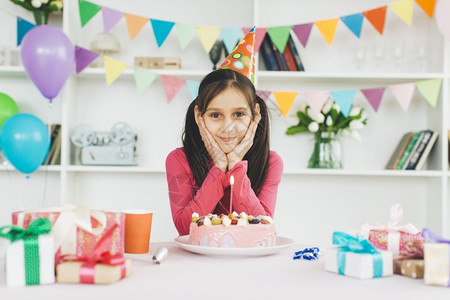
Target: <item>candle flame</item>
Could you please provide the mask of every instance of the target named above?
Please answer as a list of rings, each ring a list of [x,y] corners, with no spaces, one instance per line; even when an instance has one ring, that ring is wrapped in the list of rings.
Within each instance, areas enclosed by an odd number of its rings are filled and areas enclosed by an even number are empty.
[[[230,185],[234,185],[234,177],[232,174],[230,177]]]

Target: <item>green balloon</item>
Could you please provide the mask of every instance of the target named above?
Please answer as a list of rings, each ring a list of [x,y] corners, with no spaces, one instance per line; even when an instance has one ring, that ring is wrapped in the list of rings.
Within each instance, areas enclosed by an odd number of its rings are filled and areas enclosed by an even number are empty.
[[[0,130],[6,120],[12,116],[18,113],[19,113],[19,109],[17,105],[13,99],[7,95],[3,93],[0,93]]]

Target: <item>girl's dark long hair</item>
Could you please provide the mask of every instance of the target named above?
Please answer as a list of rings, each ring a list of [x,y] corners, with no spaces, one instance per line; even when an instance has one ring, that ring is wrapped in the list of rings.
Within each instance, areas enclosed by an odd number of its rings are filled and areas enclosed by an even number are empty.
[[[251,182],[252,188],[257,195],[259,194],[267,176],[269,161],[270,150],[269,143],[269,123],[267,107],[264,102],[256,93],[253,83],[245,76],[239,73],[229,69],[219,69],[208,74],[202,81],[199,87],[198,97],[191,103],[187,111],[185,121],[185,127],[182,139],[185,153],[190,167],[197,185],[200,188],[211,167],[211,160],[202,140],[197,123],[195,122],[194,111],[195,105],[203,116],[210,101],[225,89],[231,87],[241,92],[245,96],[252,111],[252,120],[256,112],[256,102],[260,107],[261,120],[258,125],[253,144],[244,157],[248,162],[247,175]]]

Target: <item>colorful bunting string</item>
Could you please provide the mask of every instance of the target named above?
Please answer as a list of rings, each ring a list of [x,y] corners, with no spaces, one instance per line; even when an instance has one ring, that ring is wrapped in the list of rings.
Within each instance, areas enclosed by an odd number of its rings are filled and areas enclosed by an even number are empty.
[[[412,25],[414,1],[430,18],[433,16],[436,0],[399,0],[386,5],[357,13],[324,20],[318,20],[309,23],[270,27],[266,28],[256,28],[256,46],[254,50],[258,51],[266,33],[269,35],[280,52],[284,51],[291,29],[295,33],[303,47],[307,45],[313,25],[317,28],[326,42],[331,45],[334,39],[339,20],[358,38],[360,38],[364,17],[382,35],[384,31],[387,9],[391,10],[408,25]],[[150,18],[124,13],[83,0],[79,0],[79,11],[82,28],[101,10],[105,32],[109,32],[117,23],[125,15],[130,39],[133,40],[141,31],[147,22],[151,22],[158,47],[162,46],[173,26],[177,27],[177,32],[181,47],[184,50],[193,38],[196,30],[205,51],[209,52],[219,36],[223,39],[228,52],[232,51],[236,42],[242,35],[241,29],[236,27],[225,27],[181,24],[165,20],[157,20]]]
[[[83,28],[98,12],[102,11],[104,31],[109,32],[125,15],[130,39],[135,38],[146,24],[150,20],[158,46],[162,45],[175,25],[181,47],[185,49],[197,32],[205,50],[209,51],[220,34],[227,44],[226,48],[231,48],[238,38],[238,34],[248,31],[249,28],[238,29],[230,27],[224,28],[213,26],[197,26],[152,19],[124,13],[83,0],[79,0],[80,20]],[[258,49],[266,33],[270,35],[279,50],[284,50],[291,28],[305,48],[312,28],[315,24],[328,44],[332,43],[339,18],[349,28],[355,36],[359,37],[361,32],[361,24],[364,16],[381,35],[383,33],[387,7],[393,10],[406,24],[411,25],[412,15],[412,0],[400,0],[386,6],[363,12],[334,19],[317,21],[312,23],[264,28],[256,28],[256,44]],[[424,98],[432,107],[436,107],[443,79],[428,79],[415,82],[389,85],[388,87],[404,111],[408,110],[413,95],[416,88]],[[310,91],[304,93],[306,100],[315,114],[319,113],[326,100],[331,96],[340,107],[344,115],[349,113],[356,90],[339,91]],[[194,80],[188,80],[174,76],[161,75],[164,92],[169,103],[182,87],[186,84],[193,100],[197,97],[199,82]],[[287,115],[299,92],[272,91],[265,91],[257,90],[258,95],[266,102],[273,94],[283,117]],[[130,65],[107,56],[103,56],[105,68],[105,77],[107,85],[111,85]],[[140,93],[144,92],[159,75],[151,70],[134,67],[134,72],[136,87]],[[80,73],[98,57],[98,53],[76,46],[75,50],[76,64],[76,72]],[[360,90],[374,110],[377,113],[386,88],[363,89]],[[17,17],[17,40],[18,46],[24,35],[36,25]],[[433,17],[435,0],[415,0],[429,17]]]
[[[415,82],[388,85],[388,87],[404,111],[408,110],[414,92],[416,88],[427,102],[433,107],[436,107],[442,83],[442,79],[428,79]],[[317,115],[321,110],[326,100],[330,97],[339,105],[344,116],[348,116],[350,112],[357,89],[343,89],[345,90],[325,91],[307,91],[303,93],[307,102],[310,106],[313,114]],[[176,76],[164,75],[160,75],[167,102],[171,102],[180,89],[186,84],[192,99],[197,97],[198,89],[200,82],[195,80],[188,80]],[[295,101],[299,93],[298,91],[279,91],[257,90],[257,95],[262,98],[265,102],[273,95],[277,106],[283,117],[286,117],[291,107]],[[105,67],[105,76],[107,85],[111,85],[128,67],[128,64],[107,56],[103,56]],[[134,76],[137,89],[141,94],[151,85],[158,76],[156,72],[150,69],[146,69],[134,67]],[[98,53],[76,46],[75,50],[76,68],[77,74],[82,71],[100,55]],[[359,89],[376,113],[378,112],[386,87],[368,88],[363,88]]]

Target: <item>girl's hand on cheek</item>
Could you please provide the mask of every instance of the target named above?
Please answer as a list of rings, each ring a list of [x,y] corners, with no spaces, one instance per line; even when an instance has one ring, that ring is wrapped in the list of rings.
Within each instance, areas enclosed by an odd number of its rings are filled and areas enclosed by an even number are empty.
[[[228,168],[228,162],[226,154],[222,150],[216,142],[206,127],[205,123],[202,117],[198,117],[198,123],[199,129],[202,139],[209,154],[214,163],[214,165],[221,169],[224,172],[226,172]]]
[[[253,145],[254,137],[256,133],[258,125],[261,119],[261,115],[258,113],[250,124],[244,137],[234,150],[227,155],[228,161],[228,169],[233,169],[234,165],[243,159],[245,155]]]

